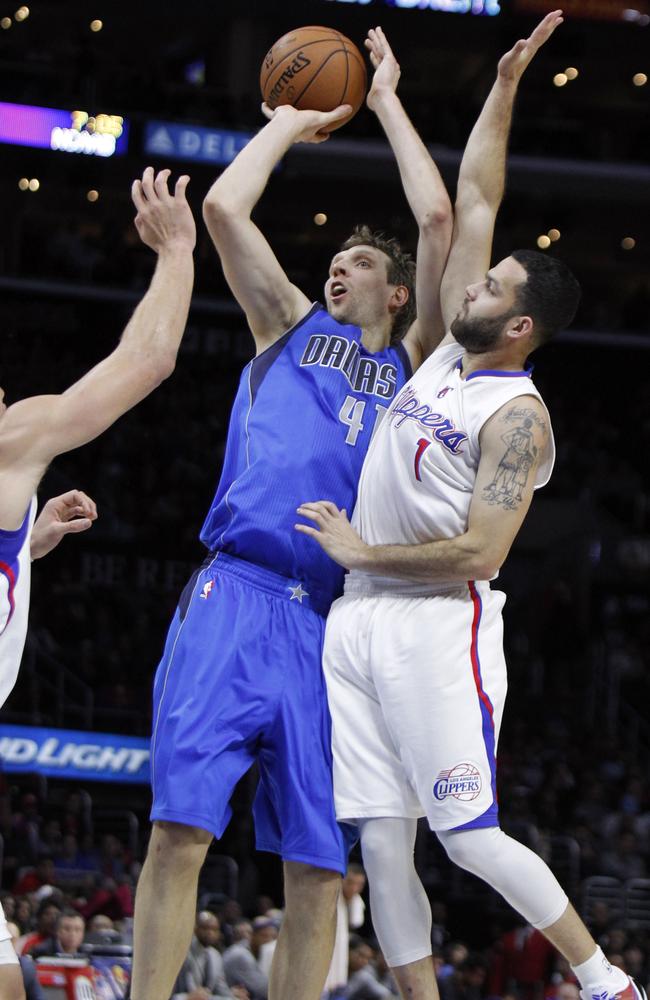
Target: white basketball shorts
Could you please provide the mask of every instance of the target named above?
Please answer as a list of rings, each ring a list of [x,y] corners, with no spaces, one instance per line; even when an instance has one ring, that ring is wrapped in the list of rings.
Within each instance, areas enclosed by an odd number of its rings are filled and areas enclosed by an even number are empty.
[[[11,936],[1,904],[0,905],[0,965],[11,964],[18,964],[18,959],[11,940]]]
[[[324,663],[333,728],[334,786],[337,819],[346,821],[383,816],[412,818],[426,815],[433,831],[498,825],[496,793],[496,750],[507,686],[506,669],[502,645],[502,608],[506,597],[485,583],[471,583],[437,596],[417,597],[345,595],[334,603],[327,621]]]

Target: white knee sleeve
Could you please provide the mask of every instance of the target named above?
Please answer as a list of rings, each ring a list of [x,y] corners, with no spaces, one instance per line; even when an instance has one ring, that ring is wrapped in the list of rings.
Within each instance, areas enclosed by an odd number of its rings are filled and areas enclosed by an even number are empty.
[[[533,927],[542,930],[554,923],[562,916],[568,904],[568,898],[550,870],[540,857],[523,845],[508,836],[497,827],[459,831],[438,831],[437,834],[450,859],[462,868],[483,879],[505,898]]]
[[[18,965],[18,959],[14,948],[11,939],[0,941],[0,965]]]
[[[431,955],[431,912],[428,899],[415,869],[413,855],[417,825],[417,820],[390,818],[374,818],[359,821],[362,855],[368,879],[373,926],[388,965],[392,967],[408,964]]]

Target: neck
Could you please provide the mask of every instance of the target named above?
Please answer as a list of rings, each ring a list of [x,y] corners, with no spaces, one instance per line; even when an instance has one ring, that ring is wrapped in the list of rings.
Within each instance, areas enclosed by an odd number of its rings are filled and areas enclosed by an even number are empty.
[[[361,341],[365,349],[372,353],[380,352],[387,348],[390,344],[392,329],[392,322],[390,319],[382,323],[378,323],[371,326],[365,326],[361,328]]]
[[[475,354],[465,351],[462,360],[462,374],[463,378],[476,371],[481,370],[525,371],[526,354],[516,353],[498,350]]]

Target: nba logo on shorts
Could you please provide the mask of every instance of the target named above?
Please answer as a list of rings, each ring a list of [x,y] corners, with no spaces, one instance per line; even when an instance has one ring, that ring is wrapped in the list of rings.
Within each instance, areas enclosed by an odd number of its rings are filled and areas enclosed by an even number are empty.
[[[214,579],[211,579],[204,584],[203,589],[199,596],[203,599],[208,599],[210,595],[215,583]]]
[[[438,801],[442,801],[450,796],[460,801],[473,801],[480,793],[482,785],[480,772],[473,763],[464,762],[456,765],[448,771],[441,771],[433,786],[433,796]]]

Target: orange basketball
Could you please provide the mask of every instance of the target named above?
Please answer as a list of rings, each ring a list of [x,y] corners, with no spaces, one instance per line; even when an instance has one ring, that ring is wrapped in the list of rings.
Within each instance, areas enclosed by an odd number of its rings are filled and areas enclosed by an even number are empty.
[[[276,41],[265,57],[260,72],[260,86],[263,98],[272,110],[285,103],[302,110],[330,111],[342,104],[350,104],[354,112],[333,127],[339,128],[353,117],[359,109],[365,97],[367,78],[365,62],[357,47],[345,36],[330,27],[308,26],[289,32]]]

